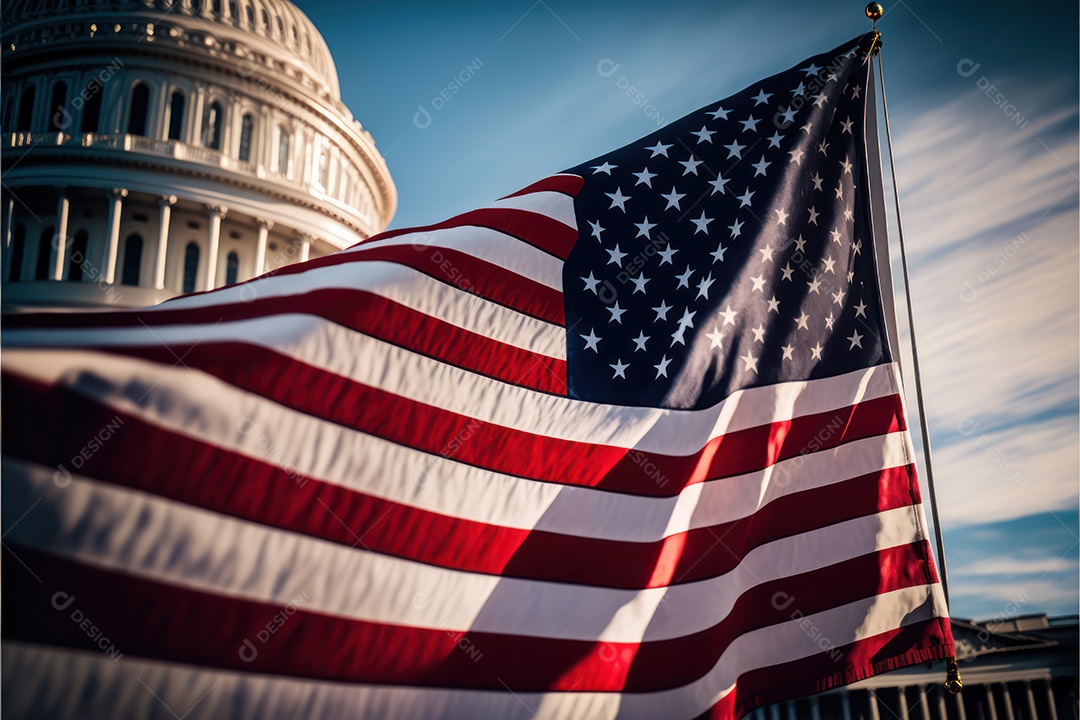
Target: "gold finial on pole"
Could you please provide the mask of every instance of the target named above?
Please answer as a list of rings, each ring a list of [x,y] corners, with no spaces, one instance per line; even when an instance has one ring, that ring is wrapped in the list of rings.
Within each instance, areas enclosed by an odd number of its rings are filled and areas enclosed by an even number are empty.
[[[950,694],[957,695],[961,692],[963,685],[957,661],[955,657],[951,657],[946,660],[947,675],[945,683],[945,687]]]
[[[884,10],[881,4],[876,2],[871,2],[866,5],[865,10],[865,14],[872,22],[873,42],[871,46],[870,54],[874,55],[882,48],[881,34],[876,27],[876,22],[884,15]]]

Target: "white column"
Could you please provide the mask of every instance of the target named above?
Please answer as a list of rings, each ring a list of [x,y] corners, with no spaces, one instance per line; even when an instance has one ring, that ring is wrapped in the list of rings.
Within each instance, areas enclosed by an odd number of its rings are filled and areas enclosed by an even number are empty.
[[[220,225],[228,210],[225,206],[207,205],[209,216],[209,232],[206,274],[202,290],[213,290],[217,284],[216,280],[217,264],[220,240]]]
[[[57,224],[56,234],[51,242],[54,250],[51,276],[53,280],[59,281],[63,279],[65,266],[64,265],[67,241],[68,241],[67,232],[69,209],[69,203],[66,193],[66,188],[58,189]],[[41,248],[39,252],[49,250],[46,248]]]
[[[263,274],[265,270],[265,262],[269,231],[273,229],[273,222],[268,220],[258,219],[257,221],[259,226],[257,242],[254,272],[254,276],[259,276]]]
[[[111,193],[111,201],[109,206],[108,219],[109,235],[104,251],[102,266],[104,274],[104,281],[112,285],[115,281],[115,273],[121,220],[122,204],[123,198],[127,196],[128,192],[125,188],[112,188]]]
[[[300,240],[300,255],[299,262],[306,262],[310,256],[310,248],[313,240],[313,236],[304,232],[299,232],[298,236]]]
[[[159,229],[156,256],[155,260],[154,287],[159,290],[163,290],[165,286],[166,263],[172,205],[176,203],[176,196],[162,196],[158,199],[159,209]]]
[[[11,259],[13,236],[13,221],[15,205],[14,197],[9,197],[6,216],[4,222],[4,243],[3,266],[3,278],[6,280],[11,278]]]

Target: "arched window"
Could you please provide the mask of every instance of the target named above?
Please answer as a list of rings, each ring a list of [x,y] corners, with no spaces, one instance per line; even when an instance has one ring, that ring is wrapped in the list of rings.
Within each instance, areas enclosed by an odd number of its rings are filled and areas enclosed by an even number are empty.
[[[85,102],[82,115],[80,129],[82,133],[96,133],[99,129],[102,104],[102,97],[104,89],[100,81],[95,79],[88,83],[84,92]]]
[[[215,16],[219,16],[222,11],[222,5],[221,0],[212,0],[212,12]]]
[[[299,49],[298,45],[297,30],[294,25],[290,26],[291,40],[291,47],[294,49]]]
[[[242,119],[239,147],[238,157],[240,161],[246,162],[250,162],[252,138],[254,126],[253,116],[250,114],[245,114]]]
[[[229,5],[229,11],[230,17],[234,24],[239,24],[239,20],[238,7],[236,0],[230,0]]]
[[[275,19],[276,20],[277,34],[283,41],[285,37],[283,22],[280,16],[276,16]]]
[[[180,140],[182,131],[185,100],[184,94],[177,90],[171,94],[169,108],[168,139],[173,140]]]
[[[182,283],[182,293],[191,293],[195,291],[199,260],[200,251],[196,242],[189,242],[185,248]]]
[[[262,8],[260,13],[262,25],[264,30],[268,35],[271,34],[271,28],[270,17],[266,9]]]
[[[203,11],[204,5],[204,0],[192,0],[192,7],[194,15],[201,15]]]
[[[9,280],[14,281],[18,281],[22,279],[22,267],[25,251],[26,228],[22,223],[18,223],[14,226],[10,259]]]
[[[134,86],[131,96],[131,105],[127,132],[128,134],[146,136],[149,102],[149,89],[147,85],[140,82]]]
[[[68,267],[67,280],[71,282],[81,282],[84,277],[84,269],[88,263],[88,235],[85,230],[81,230],[76,233],[73,241],[68,249],[67,261]]]
[[[239,261],[238,255],[234,250],[228,253],[226,261],[226,285],[231,285],[236,283],[238,279]]]
[[[221,136],[223,112],[222,106],[219,102],[213,101],[207,110],[203,120],[203,146],[213,149],[219,150],[221,145]]]
[[[49,108],[49,130],[53,132],[59,132],[68,128],[71,123],[71,118],[66,106],[67,104],[67,84],[64,82],[58,82],[53,85]]]
[[[121,275],[121,283],[125,285],[139,286],[140,281],[143,246],[143,241],[140,235],[134,234],[126,239],[124,249],[124,257]]]
[[[288,129],[284,126],[278,126],[278,150],[276,170],[279,174],[287,175],[289,167],[290,137]]]
[[[325,149],[320,152],[318,168],[318,183],[324,191],[328,190],[329,172],[329,157],[327,152]]]
[[[54,230],[53,226],[48,226],[43,229],[39,239],[38,251],[34,276],[34,280],[45,280],[49,278],[51,267],[51,252]]]
[[[36,95],[36,89],[35,85],[31,84],[24,89],[20,99],[18,117],[15,130],[23,132],[30,132],[32,128]]]
[[[245,14],[247,23],[249,27],[254,27],[255,23],[253,6],[249,5],[245,5]]]

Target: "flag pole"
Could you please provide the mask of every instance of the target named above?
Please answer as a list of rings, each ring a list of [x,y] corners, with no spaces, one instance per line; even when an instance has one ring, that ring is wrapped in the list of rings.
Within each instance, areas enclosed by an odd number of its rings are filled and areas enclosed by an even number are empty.
[[[865,14],[872,22],[872,32],[876,33],[870,53],[877,57],[890,170],[894,194],[899,242],[912,353],[912,365],[923,444],[923,449],[930,508],[934,525],[936,545],[940,562],[939,573],[946,606],[950,605],[947,573],[943,539],[937,505],[927,415],[925,409],[915,331],[910,279],[904,239],[899,197],[886,96],[882,61],[880,51],[882,45],[880,32],[876,29],[876,22],[885,12],[878,2],[870,2],[865,9]],[[946,659],[947,676],[944,687],[953,695],[959,694],[963,685],[955,655]]]

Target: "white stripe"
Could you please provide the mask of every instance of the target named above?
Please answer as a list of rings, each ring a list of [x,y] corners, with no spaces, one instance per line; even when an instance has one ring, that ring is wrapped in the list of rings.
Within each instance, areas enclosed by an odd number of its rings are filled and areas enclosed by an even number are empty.
[[[138,717],[150,720],[172,720],[181,715],[190,720],[230,717],[234,720],[290,719],[333,720],[345,717],[377,717],[385,720],[503,718],[510,720],[546,720],[684,718],[698,717],[729,693],[737,677],[746,672],[822,653],[822,646],[839,646],[933,618],[944,605],[939,584],[905,589],[749,633],[735,640],[708,675],[680,688],[654,693],[520,693],[362,685],[199,669],[184,665],[124,658],[114,663],[104,654],[67,651],[7,641],[3,644],[3,692],[7,711],[20,718],[38,712],[42,716],[83,720],[90,718]]]
[[[200,590],[283,605],[306,593],[305,609],[347,618],[408,626],[578,640],[617,642],[657,641],[687,636],[712,627],[727,615],[737,598],[753,587],[776,579],[819,569],[877,550],[922,540],[914,508],[901,508],[859,518],[768,543],[748,552],[738,566],[725,575],[682,585],[641,590],[612,589],[474,574],[372,553],[195,508],[125,488],[90,481],[76,475],[62,488],[53,469],[4,457],[5,513],[14,513],[42,498],[52,522],[44,527],[32,522],[6,523],[10,541],[96,565]]]
[[[562,261],[538,249],[511,236],[489,228],[468,226],[412,233],[381,239],[377,238],[349,249],[345,253],[355,253],[376,247],[399,246],[410,246],[420,253],[436,248],[457,250],[562,292]]]
[[[216,336],[231,327],[231,338],[257,342],[256,333],[244,330],[255,325],[275,337],[277,349],[309,364],[403,397],[485,422],[548,437],[681,456],[698,452],[709,440],[726,433],[837,409],[899,392],[896,364],[882,365],[836,377],[739,390],[712,408],[688,411],[616,406],[580,401],[512,386],[416,354],[307,315],[303,330],[292,336],[275,325],[283,315],[255,320],[221,323],[213,330]],[[115,344],[123,342],[125,330],[4,330],[6,368],[50,384],[88,372],[121,386],[135,376],[150,380],[147,387],[171,388],[181,394],[206,395],[207,375],[174,371],[153,363],[87,351],[33,351],[16,349],[76,342]],[[210,326],[154,327],[153,336],[196,342],[205,342]],[[216,401],[205,406],[225,411]]]
[[[572,228],[577,231],[577,222],[574,210],[574,199],[563,193],[555,191],[540,191],[517,196],[504,198],[490,204],[488,208],[508,208],[525,210],[546,216]]]

